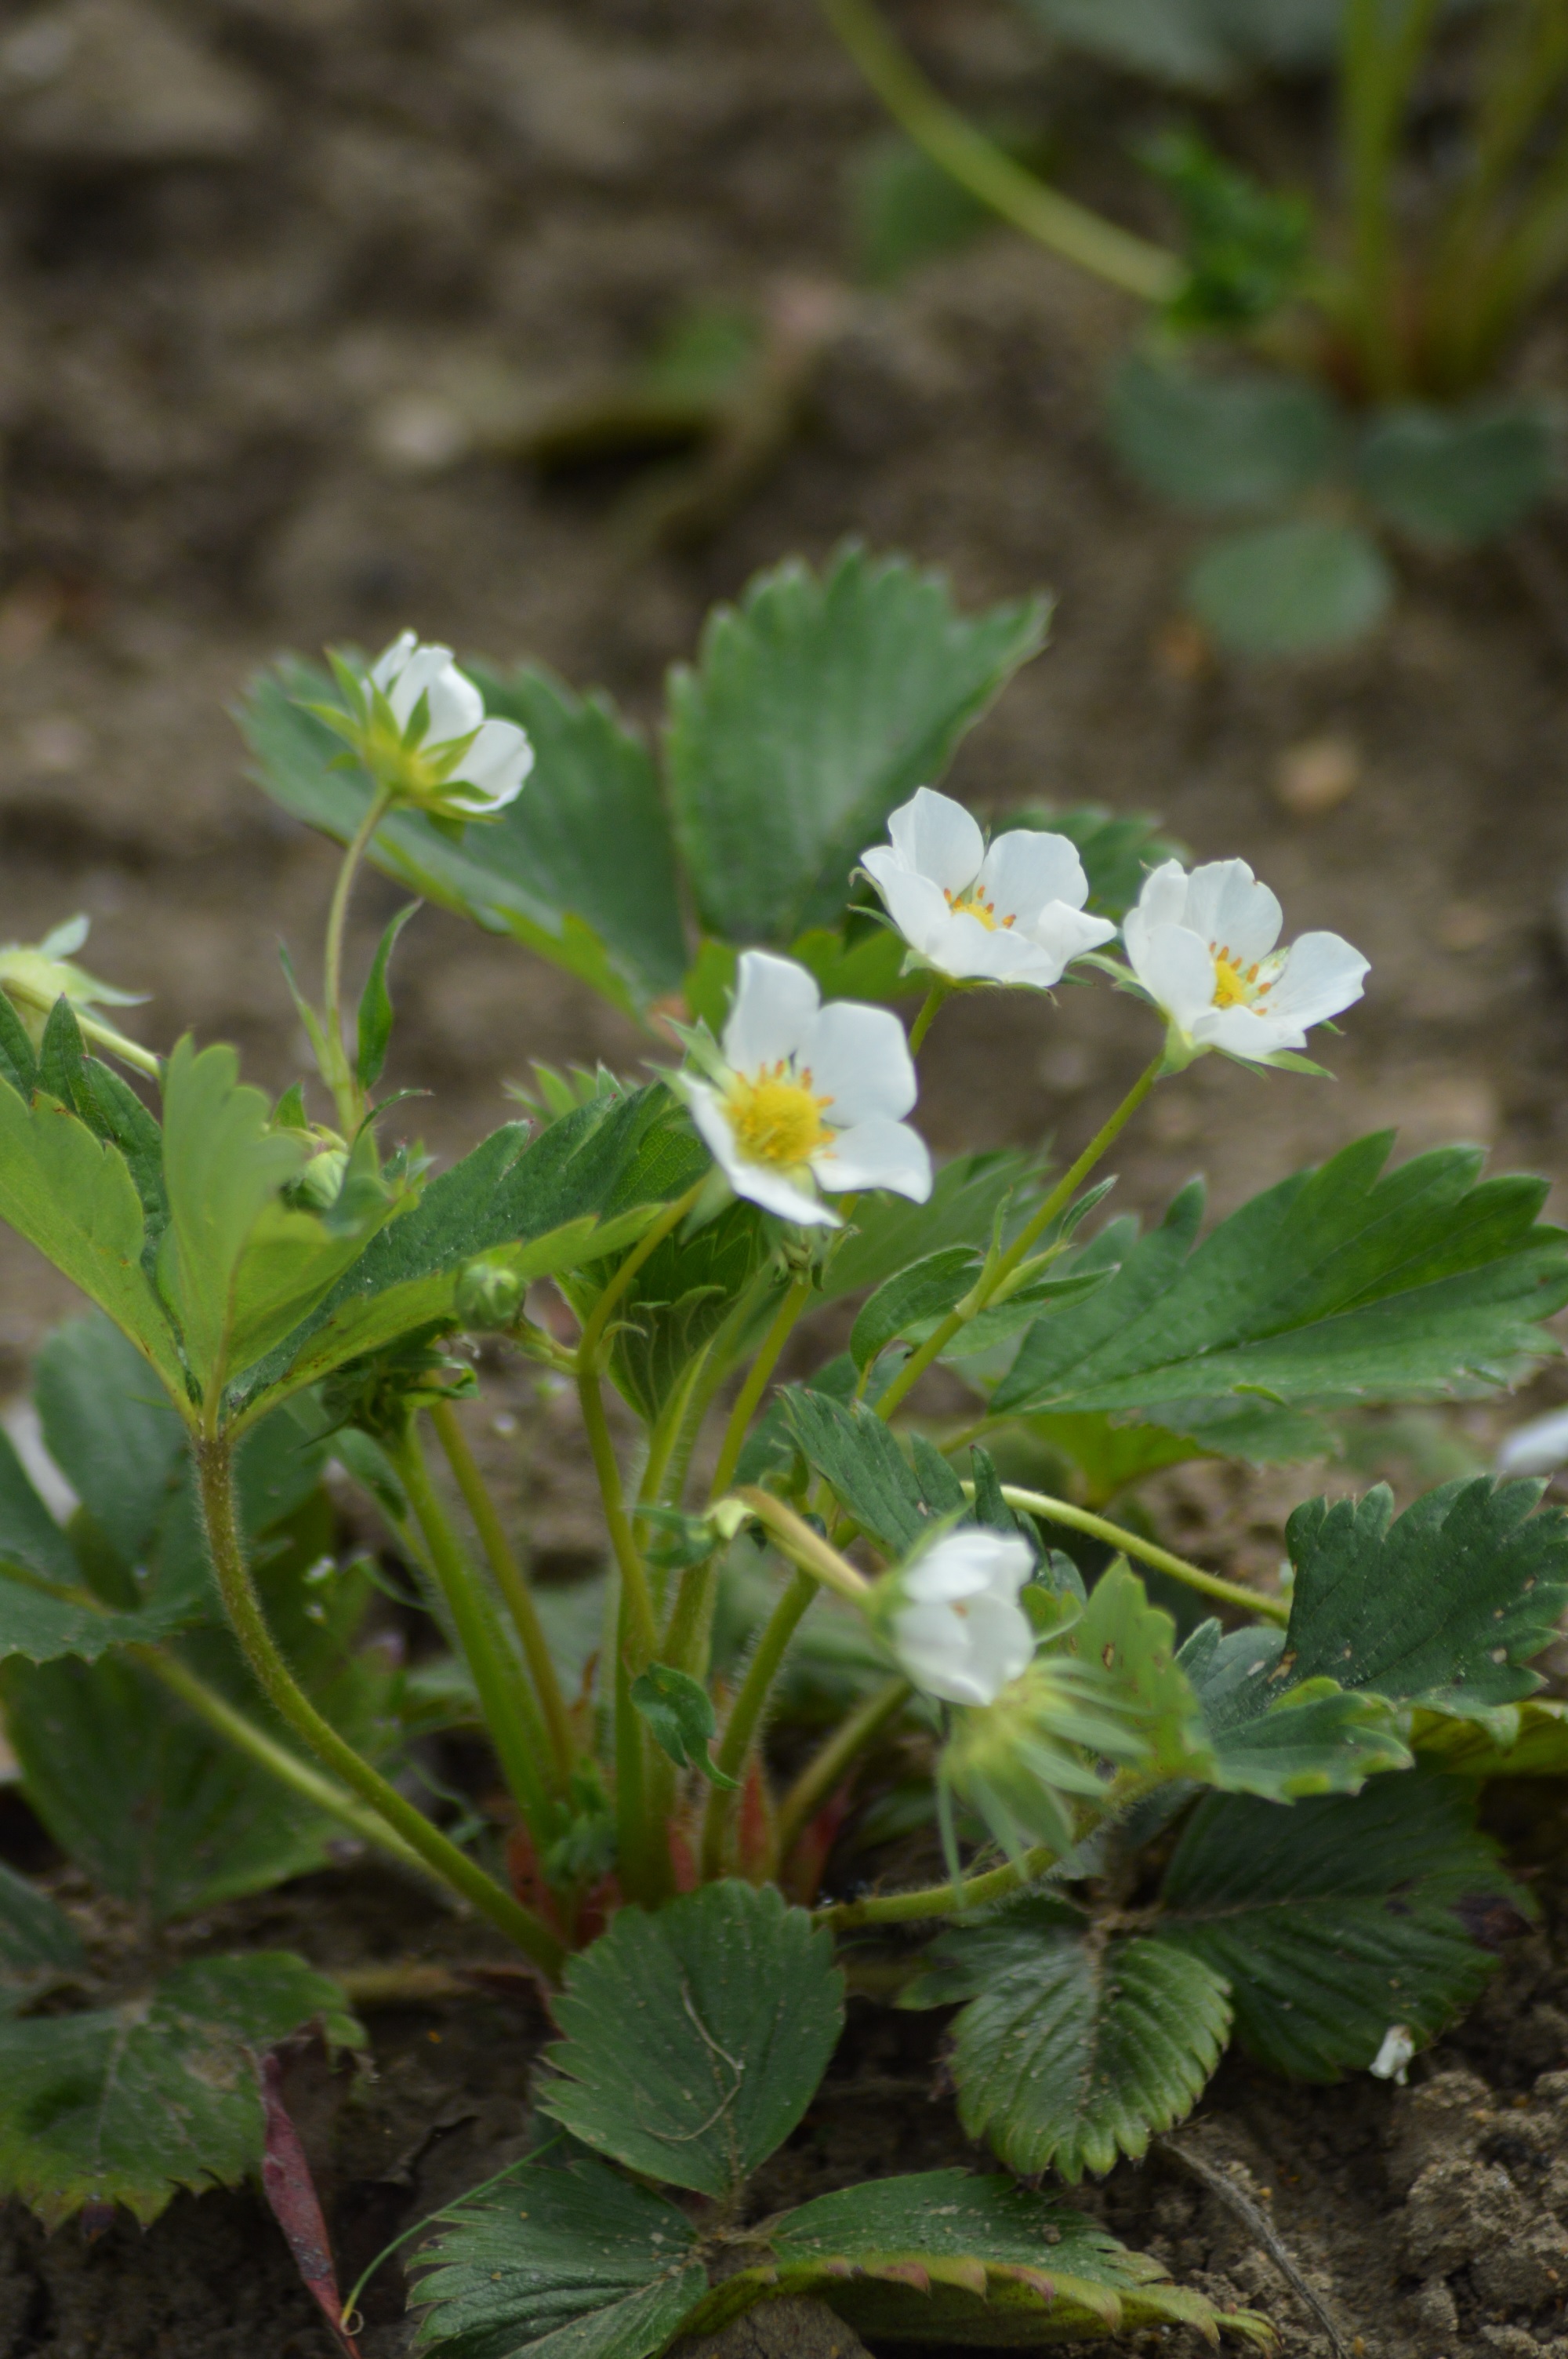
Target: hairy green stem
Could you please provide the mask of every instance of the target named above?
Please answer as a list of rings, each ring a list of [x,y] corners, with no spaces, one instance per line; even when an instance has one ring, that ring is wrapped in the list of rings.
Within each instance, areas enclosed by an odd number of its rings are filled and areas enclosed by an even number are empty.
[[[554,1979],[564,1962],[564,1947],[543,1921],[487,1875],[354,1750],[321,1714],[298,1685],[271,1633],[245,1558],[236,1511],[232,1447],[225,1436],[201,1436],[195,1446],[204,1523],[214,1573],[232,1628],[259,1684],[278,1713],[322,1762],[378,1814],[438,1878],[477,1908]]]
[[[579,1369],[578,1383],[580,1410],[601,1495],[607,1527],[622,1585],[623,1612],[630,1625],[628,1635],[641,1669],[654,1657],[657,1637],[654,1603],[646,1571],[627,1511],[621,1477],[598,1375]]]
[[[1163,1069],[1163,1051],[1151,1064],[1035,1212],[1006,1252],[989,1259],[978,1283],[898,1371],[877,1402],[877,1413],[887,1420],[929,1366],[935,1363],[965,1325],[982,1311],[1019,1267],[1049,1225],[1068,1207],[1079,1186],[1105,1154],[1152,1088]]]
[[[742,1485],[733,1495],[769,1532],[783,1554],[815,1581],[833,1589],[853,1603],[863,1605],[872,1585],[813,1527],[775,1496],[754,1486]]]
[[[809,1278],[796,1278],[786,1290],[728,1418],[711,1491],[714,1500],[723,1496],[732,1480],[752,1417],[772,1377],[785,1343],[811,1298],[813,1288]]]
[[[1106,220],[1045,185],[983,136],[934,90],[867,0],[821,0],[827,19],[883,104],[917,147],[960,185],[1033,239],[1063,258],[1144,303],[1164,304],[1178,295],[1189,274],[1179,257]]]
[[[333,1071],[323,1076],[332,1090],[342,1130],[351,1138],[364,1112],[362,1094],[351,1071],[344,1043],[341,1010],[341,963],[346,919],[353,880],[362,861],[393,799],[390,790],[378,788],[344,853],[330,908],[325,941],[324,977],[326,1038]]]
[[[1035,1880],[1059,1855],[1047,1845],[1033,1847],[1017,1861],[959,1881],[903,1893],[872,1896],[851,1902],[830,1904],[814,1912],[816,1922],[839,1933],[865,1925],[903,1923],[961,1914],[987,1906]]]
[[[431,1874],[428,1864],[373,1810],[364,1808],[353,1796],[269,1734],[178,1658],[158,1647],[136,1643],[124,1651],[235,1747],[314,1807],[338,1819],[353,1834],[423,1875]]]
[[[760,1727],[767,1699],[791,1639],[821,1585],[818,1578],[797,1569],[763,1628],[733,1704],[714,1758],[718,1768],[730,1777],[741,1777]],[[703,1830],[701,1873],[705,1883],[725,1874],[729,1828],[735,1799],[735,1791],[715,1784],[710,1787]]]
[[[848,1769],[907,1702],[914,1690],[905,1680],[897,1677],[885,1682],[848,1718],[806,1766],[779,1805],[774,1826],[775,1860],[782,1866],[804,1828],[841,1783]]]
[[[429,1417],[474,1525],[529,1665],[558,1776],[564,1780],[574,1767],[576,1749],[568,1712],[526,1573],[508,1540],[492,1499],[450,1401],[431,1408]]]
[[[553,1811],[542,1765],[547,1756],[547,1739],[540,1714],[497,1615],[434,1490],[413,1423],[389,1452],[420,1527],[465,1660],[473,1678],[491,1740],[509,1788],[524,1816],[537,1850],[542,1851],[551,1837]]]
[[[1003,1484],[1000,1495],[1009,1506],[1087,1534],[1131,1557],[1135,1557],[1192,1588],[1256,1617],[1284,1625],[1290,1621],[1288,1605],[1206,1571],[1139,1535],[1086,1509],[1034,1491]],[[967,1482],[963,1486],[967,1496],[974,1496],[975,1484]]]

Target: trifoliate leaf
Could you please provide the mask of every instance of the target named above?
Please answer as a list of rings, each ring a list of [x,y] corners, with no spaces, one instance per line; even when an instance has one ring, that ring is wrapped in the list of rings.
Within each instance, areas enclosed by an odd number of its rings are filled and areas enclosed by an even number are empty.
[[[773,1889],[732,1881],[708,1885],[652,1914],[623,1908],[602,1937],[568,1964],[565,1989],[553,2009],[566,2038],[547,2052],[557,2076],[540,2095],[541,2106],[585,2143],[654,2179],[718,2197],[730,2196],[789,2133],[806,2110],[836,2043],[842,2020],[843,1976],[833,1967],[831,1937]]]
[[[710,1758],[709,1746],[717,1726],[713,1704],[706,1689],[687,1673],[661,1663],[653,1663],[631,1683],[630,1698],[664,1753],[679,1767],[697,1769],[715,1785],[734,1790],[740,1782],[719,1771]]]
[[[1070,2180],[1108,2169],[1119,2155],[1141,2157],[1152,2136],[1187,2114],[1223,2053],[1231,2021],[1227,1984],[1201,1960],[1155,1939],[1105,1935],[1060,1903],[1026,1898],[972,1929],[958,1929],[932,1944],[929,1985],[919,2003],[968,1999],[953,2027],[952,2068],[963,2125],[970,2136],[985,2136],[1001,2159],[1022,2177],[1054,2168]]]
[[[1507,533],[1551,492],[1558,472],[1553,418],[1539,402],[1485,402],[1457,409],[1403,405],[1379,411],[1368,427],[1357,455],[1357,474],[1368,500],[1388,520],[1422,540],[1438,545],[1469,545]]]
[[[144,2225],[157,2218],[179,2190],[236,2184],[261,2167],[265,2119],[255,2063],[257,2054],[315,2019],[322,2022],[334,2047],[363,2044],[337,1984],[288,1953],[259,1951],[180,1966],[143,1997],[89,2013],[0,2021],[0,2190],[21,2197],[52,2227],[88,2203],[124,2204]]]
[[[834,921],[849,898],[854,861],[881,834],[889,813],[921,784],[939,780],[958,741],[1044,639],[1048,609],[1037,599],[998,608],[971,622],[956,612],[944,582],[897,559],[874,560],[850,546],[818,578],[796,560],[752,582],[739,609],[719,608],[708,619],[697,668],[672,675],[667,763],[678,840],[701,924],[724,940],[786,946],[804,929]]]
[[[1217,2313],[1204,2298],[1176,2286],[1152,2257],[1130,2250],[1054,2199],[1006,2179],[950,2169],[873,2180],[817,2198],[773,2223],[770,2239],[779,2289],[816,2294],[877,2346],[913,2339],[930,2347],[1024,2346],[1188,2324],[1213,2337],[1221,2323],[1267,2350],[1273,2341],[1265,2321],[1252,2313]],[[721,2315],[728,2287],[719,2287],[710,2308]]]
[[[708,2288],[693,2226],[675,2206],[591,2158],[579,2158],[560,2169],[525,2162],[437,2215],[435,2237],[419,2248],[413,2263],[420,2359],[521,2358],[530,2351],[569,2359],[645,2359],[665,2349]]]
[[[1204,1194],[1196,1182],[1178,1196],[1162,1225],[1135,1245],[1108,1285],[1031,1330],[992,1399],[996,1410],[1154,1410],[1162,1424],[1176,1424],[1184,1405],[1260,1393],[1288,1404],[1337,1397],[1370,1401],[1439,1396],[1464,1377],[1502,1378],[1512,1362],[1551,1348],[1539,1325],[1568,1299],[1568,1235],[1536,1223],[1545,1184],[1524,1177],[1479,1180],[1480,1154],[1462,1147],[1433,1150],[1380,1177],[1394,1135],[1383,1132],[1347,1147],[1318,1169],[1301,1172],[1256,1197],[1199,1242]]]
[[[1422,2047],[1471,2005],[1497,1964],[1492,1944],[1525,1925],[1526,1897],[1499,1869],[1496,1846],[1475,1828],[1475,1788],[1463,1779],[1419,1768],[1406,1774],[1374,1777],[1358,1796],[1305,1799],[1289,1810],[1251,1797],[1215,1796],[1201,1801],[1171,1861],[1152,1930],[1200,1960],[1230,1984],[1238,2035],[1260,2061],[1294,2077],[1327,2081],[1369,2066],[1390,2024],[1403,2024]]]
[[[1441,1484],[1394,1519],[1391,1491],[1380,1484],[1359,1502],[1315,1500],[1297,1508],[1287,1525],[1287,1544],[1297,1572],[1284,1650],[1271,1686],[1326,1674],[1344,1686],[1462,1715],[1519,1701],[1543,1684],[1527,1662],[1552,1642],[1568,1596],[1568,1516],[1556,1509],[1532,1514],[1544,1485],[1530,1480],[1496,1484],[1485,1477]]]

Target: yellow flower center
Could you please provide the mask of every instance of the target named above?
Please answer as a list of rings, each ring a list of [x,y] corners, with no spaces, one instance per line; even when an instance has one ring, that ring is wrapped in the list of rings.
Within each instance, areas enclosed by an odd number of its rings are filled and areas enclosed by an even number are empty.
[[[1221,1010],[1236,1006],[1253,1006],[1271,990],[1275,977],[1271,975],[1260,982],[1260,962],[1254,962],[1244,969],[1238,960],[1233,957],[1228,948],[1210,944],[1215,964],[1215,985],[1213,1006]]]
[[[833,1133],[822,1120],[822,1109],[833,1102],[830,1097],[814,1095],[809,1068],[796,1074],[782,1061],[752,1076],[736,1074],[730,1085],[724,1105],[738,1150],[747,1160],[788,1170],[804,1166],[832,1141]]]
[[[986,900],[977,885],[965,894],[957,897],[944,887],[944,894],[953,916],[967,914],[974,918],[988,930],[1011,929],[1015,923],[1014,914],[998,919],[993,902]]]

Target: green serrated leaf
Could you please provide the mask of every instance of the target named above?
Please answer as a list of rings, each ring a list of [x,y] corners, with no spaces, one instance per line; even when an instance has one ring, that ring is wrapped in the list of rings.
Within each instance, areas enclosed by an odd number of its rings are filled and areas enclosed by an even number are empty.
[[[1383,1132],[1346,1147],[1316,1170],[1303,1171],[1257,1196],[1198,1243],[1204,1195],[1196,1182],[1180,1193],[1161,1225],[1127,1254],[1113,1279],[1087,1299],[1033,1327],[992,1399],[996,1410],[1152,1411],[1173,1426],[1187,1404],[1257,1391],[1286,1405],[1337,1397],[1366,1402],[1438,1396],[1465,1377],[1500,1378],[1511,1361],[1551,1349],[1538,1324],[1568,1300],[1568,1237],[1535,1223],[1544,1189],[1530,1178],[1478,1179],[1480,1154],[1461,1147],[1434,1149],[1383,1175],[1393,1135]]]
[[[82,1966],[83,1947],[69,1918],[49,1895],[0,1863],[0,2019],[26,2004],[50,1982]]]
[[[1111,385],[1108,417],[1113,443],[1122,462],[1144,485],[1180,506],[1211,513],[1265,511],[1285,506],[1323,475],[1334,456],[1338,429],[1334,405],[1303,376],[1207,374],[1183,363],[1134,355],[1120,363]]]
[[[554,2012],[566,2038],[547,2053],[557,2076],[540,2096],[540,2106],[588,2145],[655,2179],[717,2197],[730,2195],[783,2140],[803,2115],[835,2046],[842,2020],[843,1981],[832,1963],[831,1936],[814,1930],[806,1911],[788,1908],[777,1891],[730,1880],[683,1897],[652,1916],[633,1908],[622,1909],[601,1939],[572,1961]]]
[[[849,1514],[889,1554],[903,1556],[918,1544],[952,1503],[933,1501],[922,1478],[904,1457],[888,1425],[862,1402],[841,1402],[816,1387],[788,1386],[780,1397],[783,1420],[809,1465],[827,1481]]]
[[[711,1761],[709,1748],[717,1725],[713,1703],[706,1689],[687,1673],[655,1661],[632,1682],[629,1698],[664,1753],[679,1767],[699,1770],[713,1785],[737,1790],[740,1781],[720,1772]]]
[[[971,2136],[985,2136],[1001,2159],[1022,2177],[1054,2168],[1070,2180],[1109,2169],[1119,2156],[1141,2157],[1151,2138],[1184,2116],[1216,2068],[1229,2034],[1227,1984],[1201,1960],[1152,1938],[1106,1938],[1085,1923],[1062,1925],[1060,1908],[1024,1901],[972,1932],[957,1930],[932,1946],[943,1995],[969,1997],[954,2027],[953,2068],[963,2126]]]
[[[921,1323],[938,1319],[949,1312],[972,1285],[979,1266],[979,1251],[971,1245],[955,1245],[927,1256],[883,1282],[862,1307],[851,1331],[850,1352],[858,1368],[865,1369],[886,1346]]]
[[[8,995],[0,990],[0,1080],[10,1084],[24,1099],[30,1099],[38,1084],[38,1060],[32,1039]]]
[[[1509,532],[1552,491],[1558,473],[1552,418],[1539,403],[1483,401],[1454,409],[1408,404],[1378,412],[1363,436],[1357,456],[1357,473],[1362,491],[1384,517],[1418,538],[1436,545],[1471,545]]]
[[[696,2230],[677,2209],[652,2191],[630,2183],[593,2158],[577,2158],[562,2169],[524,2162],[475,2194],[437,2214],[437,2234],[414,2256],[415,2304],[421,2314],[416,2348],[424,2359],[497,2359],[535,2352],[545,2359],[646,2359],[665,2348],[707,2288],[707,2273],[696,2256]]]
[[[127,1334],[177,1399],[186,1398],[185,1371],[169,1321],[141,1265],[146,1230],[142,1203],[126,1159],[58,1101],[40,1094],[29,1107],[12,1088],[0,1083],[0,1217],[38,1249]]]
[[[1119,1699],[1133,1715],[1148,1751],[1148,1766],[1165,1776],[1206,1775],[1210,1760],[1208,1735],[1201,1709],[1177,1655],[1174,1623],[1170,1615],[1150,1603],[1141,1581],[1122,1562],[1111,1565],[1089,1593],[1083,1612],[1060,1642],[1059,1650],[1106,1672],[1115,1683]]]
[[[944,582],[897,559],[872,560],[852,546],[841,551],[820,579],[796,560],[752,582],[739,609],[719,608],[708,620],[697,669],[672,674],[667,764],[678,839],[702,925],[723,940],[785,946],[807,927],[833,923],[847,902],[855,859],[881,832],[890,811],[922,784],[938,779],[960,738],[1044,640],[1048,609],[1035,599],[968,621],[956,612]]]
[[[1380,1770],[1409,1767],[1412,1757],[1400,1735],[1395,1712],[1380,1697],[1356,1694],[1326,1676],[1271,1684],[1285,1644],[1282,1632],[1249,1627],[1222,1636],[1218,1623],[1207,1620],[1190,1635],[1179,1657],[1203,1709],[1215,1755],[1209,1781],[1225,1790],[1252,1793],[1282,1802],[1313,1794],[1357,1792],[1369,1776]]]
[[[378,828],[369,858],[405,886],[494,932],[504,932],[572,972],[632,1015],[680,984],[687,954],[668,832],[653,764],[602,698],[580,701],[540,670],[502,677],[475,665],[470,671],[492,712],[523,723],[535,745],[536,763],[524,791],[495,821],[448,832],[416,811],[397,811]],[[330,729],[303,707],[313,701],[339,706],[342,698],[320,671],[289,658],[254,683],[242,720],[258,782],[283,807],[346,843],[362,819],[373,790],[362,771],[334,766],[341,749]]]
[[[1390,2026],[1404,2025],[1422,2047],[1472,2004],[1498,1963],[1489,1943],[1523,1926],[1528,1901],[1498,1867],[1497,1847],[1475,1829],[1475,1788],[1465,1780],[1419,1767],[1404,1775],[1375,1777],[1358,1796],[1303,1799],[1284,1818],[1276,1804],[1249,1797],[1216,1796],[1202,1801],[1182,1837],[1165,1879],[1155,1927],[1160,1938],[1201,1959],[1231,1986],[1238,2035],[1260,2061],[1293,2077],[1325,2082],[1369,2066]]]
[[[179,2190],[235,2184],[260,2167],[264,2129],[255,2054],[317,2019],[334,2046],[360,2046],[363,2040],[337,1984],[287,1952],[258,1951],[186,1965],[168,1974],[146,1996],[88,2013],[0,2022],[0,2188],[25,2200],[51,2228],[88,2203],[122,2204],[145,2224],[157,2218]]]
[[[1353,525],[1309,517],[1238,532],[1212,544],[1192,566],[1185,583],[1185,602],[1193,614],[1222,647],[1238,654],[1261,657],[1304,655],[1352,644],[1375,629],[1390,608],[1394,590],[1393,573],[1374,539]]]
[[[1270,2348],[1272,2339],[1263,2321],[1248,2313],[1218,2314],[1203,2298],[1173,2285],[1160,2264],[1117,2243],[1108,2233],[1052,2198],[1004,2178],[949,2169],[871,2181],[818,2198],[775,2222],[771,2241],[782,2287],[816,2294],[876,2343],[911,2340],[939,2346],[1033,2346],[1186,2324],[1213,2336],[1219,2322]]]
[[[1465,1715],[1521,1701],[1544,1682],[1527,1664],[1552,1640],[1568,1597],[1568,1516],[1556,1509],[1533,1514],[1544,1485],[1528,1480],[1498,1484],[1482,1477],[1451,1482],[1423,1495],[1395,1520],[1391,1491],[1380,1484],[1359,1502],[1315,1500],[1295,1509],[1287,1527],[1287,1543],[1297,1572],[1284,1652],[1271,1686],[1323,1675],[1400,1702]]]
[[[637,1415],[652,1424],[697,1356],[719,1332],[768,1252],[757,1208],[738,1199],[691,1234],[676,1234],[662,1241],[635,1276],[618,1306],[611,1374]],[[567,1291],[585,1313],[616,1266],[608,1263],[589,1266]]]

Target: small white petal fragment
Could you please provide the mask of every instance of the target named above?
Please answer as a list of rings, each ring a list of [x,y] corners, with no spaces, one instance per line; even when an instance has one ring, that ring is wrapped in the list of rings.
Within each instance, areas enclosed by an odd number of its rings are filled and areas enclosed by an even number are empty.
[[[1172,859],[1152,872],[1124,925],[1123,938],[1134,976],[1148,997],[1166,1016],[1174,1045],[1188,1058],[1212,1049],[1260,1064],[1305,1047],[1307,1028],[1342,1012],[1361,996],[1369,962],[1339,936],[1325,932],[1305,933],[1292,947],[1277,948],[1283,917],[1275,897],[1240,859],[1207,864],[1187,874]]]
[[[1033,1628],[1017,1597],[1033,1571],[1033,1553],[1022,1538],[981,1529],[961,1529],[939,1538],[893,1577],[893,1602],[888,1626],[893,1649],[909,1680],[926,1694],[958,1705],[987,1706],[1029,1667],[1035,1647]]]
[[[486,715],[480,690],[458,669],[449,647],[419,642],[412,631],[405,631],[383,654],[369,673],[369,685],[384,698],[404,742],[384,746],[373,723],[365,737],[365,758],[383,784],[394,787],[399,797],[439,815],[460,819],[492,818],[515,799],[534,766],[535,754],[527,734],[515,723]],[[424,723],[416,740],[410,745],[407,735],[423,699]]]
[[[860,864],[871,878],[896,928],[925,966],[955,982],[984,982],[1049,989],[1073,959],[1112,940],[1114,925],[1083,914],[1088,886],[1076,847],[1064,836],[1029,830],[1008,831],[987,849],[979,827],[961,804],[923,787],[889,821],[890,844],[865,852]]]
[[[699,1132],[736,1193],[784,1219],[805,1225],[837,1226],[838,1217],[820,1201],[820,1192],[883,1188],[924,1202],[933,1184],[929,1153],[917,1133],[900,1118],[915,1103],[916,1081],[903,1027],[890,1011],[843,1001],[823,1006],[816,982],[803,967],[767,952],[747,951],[739,961],[735,996],[721,1042],[722,1066],[709,1080],[684,1074],[680,1083]]]
[[[1415,2042],[1409,2028],[1401,2024],[1388,2027],[1378,2051],[1368,2069],[1373,2077],[1394,2081],[1400,2087],[1406,2084],[1408,2067],[1415,2052]]]

